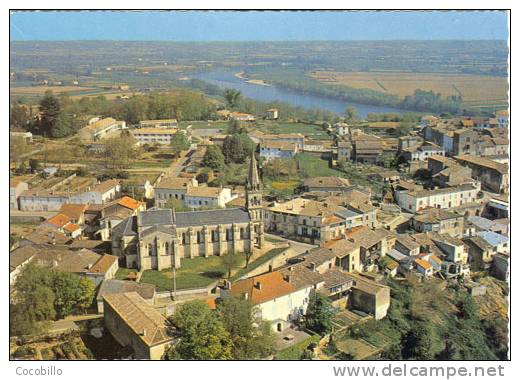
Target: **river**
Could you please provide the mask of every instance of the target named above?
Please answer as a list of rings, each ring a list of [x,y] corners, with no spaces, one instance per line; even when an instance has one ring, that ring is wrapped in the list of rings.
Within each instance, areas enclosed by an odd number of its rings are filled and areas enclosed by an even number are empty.
[[[365,118],[368,113],[403,113],[407,111],[389,107],[363,104],[333,99],[316,95],[304,94],[288,89],[272,86],[261,85],[249,83],[234,76],[239,70],[232,71],[214,70],[214,71],[191,73],[190,77],[205,81],[223,88],[233,88],[241,91],[244,96],[256,100],[264,102],[281,101],[308,109],[320,108],[340,114],[344,114],[346,107],[352,107],[356,108],[359,116]]]

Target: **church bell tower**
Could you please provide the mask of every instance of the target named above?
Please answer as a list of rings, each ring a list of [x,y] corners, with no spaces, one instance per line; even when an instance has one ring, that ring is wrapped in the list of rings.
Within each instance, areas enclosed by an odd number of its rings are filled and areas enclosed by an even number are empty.
[[[262,184],[261,184],[258,172],[257,163],[254,152],[252,151],[246,186],[246,208],[250,216],[251,224],[253,225],[253,229],[251,238],[252,240],[254,235],[255,246],[262,247],[264,238],[263,234],[264,230],[264,212],[262,202]]]

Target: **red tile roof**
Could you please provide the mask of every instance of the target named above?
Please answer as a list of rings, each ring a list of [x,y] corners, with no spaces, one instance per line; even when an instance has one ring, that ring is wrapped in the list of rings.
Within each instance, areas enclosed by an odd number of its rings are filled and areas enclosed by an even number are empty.
[[[58,228],[64,227],[67,224],[71,222],[71,221],[70,217],[64,214],[60,213],[59,213],[46,220],[46,223],[50,224]]]
[[[141,204],[140,202],[132,198],[127,196],[123,196],[123,197],[118,200],[117,199],[117,204],[121,205],[121,206],[134,210],[136,210]]]
[[[253,305],[257,305],[294,292],[297,290],[294,285],[284,279],[283,275],[279,272],[273,272],[243,280],[233,283],[229,293],[234,296],[242,296],[246,293],[248,298]]]
[[[78,220],[87,208],[87,205],[83,204],[62,204],[62,205],[60,209],[60,213],[67,215],[69,217],[74,220]]]
[[[116,256],[105,254],[107,255],[103,255],[90,269],[89,272],[92,273],[106,273],[109,269],[118,259],[118,257]]]
[[[69,223],[63,228],[67,231],[71,233],[75,232],[76,231],[81,228],[79,225],[73,223]]]

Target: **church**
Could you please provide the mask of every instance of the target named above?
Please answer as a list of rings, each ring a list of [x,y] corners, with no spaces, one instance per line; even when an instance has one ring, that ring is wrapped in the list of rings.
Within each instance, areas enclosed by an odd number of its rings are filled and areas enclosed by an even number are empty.
[[[112,229],[112,254],[120,257],[120,264],[130,268],[135,268],[141,270],[153,269],[158,270],[180,267],[182,258],[217,256],[233,253],[252,253],[255,247],[262,248],[264,241],[264,214],[262,202],[262,185],[259,177],[256,159],[253,152],[251,157],[246,186],[246,203],[244,208],[234,208],[199,211],[180,212],[170,209],[159,209],[155,208],[141,212],[124,220]]]

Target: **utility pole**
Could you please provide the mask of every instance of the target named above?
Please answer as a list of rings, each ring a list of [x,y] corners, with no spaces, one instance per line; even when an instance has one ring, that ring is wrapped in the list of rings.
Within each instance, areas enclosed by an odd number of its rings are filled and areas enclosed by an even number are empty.
[[[176,269],[175,252],[173,255],[174,260],[173,261],[173,289],[174,293],[173,296],[173,300],[176,300]]]

